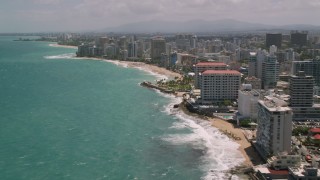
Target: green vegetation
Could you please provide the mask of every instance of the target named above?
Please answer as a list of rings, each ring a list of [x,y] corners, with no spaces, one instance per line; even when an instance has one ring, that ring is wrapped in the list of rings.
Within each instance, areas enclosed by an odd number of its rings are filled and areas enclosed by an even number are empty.
[[[301,126],[294,128],[292,132],[292,135],[294,136],[305,135],[303,136],[308,135],[309,128],[307,127],[299,127]]]
[[[233,103],[229,100],[224,100],[223,103],[224,106],[231,106],[232,104]]]
[[[250,127],[251,119],[245,119],[240,121],[240,126],[243,127]]]
[[[163,80],[158,81],[157,84],[159,86],[165,88],[169,90],[178,91],[190,91],[192,88],[191,84],[193,83],[193,78],[191,77],[185,76],[181,78],[175,77],[175,79],[173,80],[167,81],[167,82]]]
[[[301,61],[302,60],[307,59],[312,59],[312,55],[308,54],[307,53],[303,51],[300,56]]]

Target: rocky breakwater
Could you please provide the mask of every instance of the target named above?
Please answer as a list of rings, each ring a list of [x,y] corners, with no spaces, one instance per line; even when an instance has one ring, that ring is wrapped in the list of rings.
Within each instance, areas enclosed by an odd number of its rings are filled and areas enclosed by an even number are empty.
[[[146,87],[155,89],[160,90],[160,92],[172,94],[176,92],[175,91],[167,89],[163,87],[161,87],[157,85],[150,83],[152,82],[145,81],[141,83],[140,84],[140,85]]]

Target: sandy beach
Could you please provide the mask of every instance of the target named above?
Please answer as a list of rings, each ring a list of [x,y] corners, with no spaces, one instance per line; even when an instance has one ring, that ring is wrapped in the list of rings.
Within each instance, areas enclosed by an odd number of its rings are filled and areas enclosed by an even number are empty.
[[[239,149],[245,159],[244,165],[250,166],[262,163],[260,158],[258,154],[257,154],[249,141],[245,138],[243,130],[239,128],[234,127],[234,125],[224,120],[217,118],[210,118],[208,119],[212,122],[212,126],[216,127],[217,128],[224,133],[230,133],[234,135],[235,137],[239,137],[241,139],[239,140],[234,140],[240,145]]]
[[[167,76],[171,78],[178,77],[179,79],[182,75],[178,73],[168,70],[164,68],[149,64],[148,64],[141,62],[133,62],[121,61],[121,62],[126,64],[129,66],[127,67],[140,68],[143,70],[151,71],[151,72],[162,75]]]

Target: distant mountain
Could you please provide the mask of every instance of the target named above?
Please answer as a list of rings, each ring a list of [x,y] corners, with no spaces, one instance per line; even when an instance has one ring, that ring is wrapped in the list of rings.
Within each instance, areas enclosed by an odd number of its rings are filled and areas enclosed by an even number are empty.
[[[320,26],[306,25],[290,25],[278,26],[270,25],[255,23],[244,22],[230,19],[226,19],[222,20],[211,21],[199,20],[195,20],[183,22],[173,21],[147,21],[143,22],[131,23],[111,28],[107,28],[100,31],[107,32],[120,32],[145,33],[164,32],[168,33],[181,32],[211,32],[242,31],[265,30],[279,29],[280,30],[320,30]]]

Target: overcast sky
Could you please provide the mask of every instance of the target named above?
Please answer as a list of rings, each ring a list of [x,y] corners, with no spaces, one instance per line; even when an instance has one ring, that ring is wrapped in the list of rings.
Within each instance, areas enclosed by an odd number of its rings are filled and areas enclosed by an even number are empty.
[[[131,22],[135,22],[155,20],[185,21],[197,19],[207,20],[232,19],[249,22],[254,22],[273,25],[302,24],[320,25],[320,0],[1,0],[0,5],[0,32],[19,32],[62,31],[79,31],[94,30],[117,26]]]

